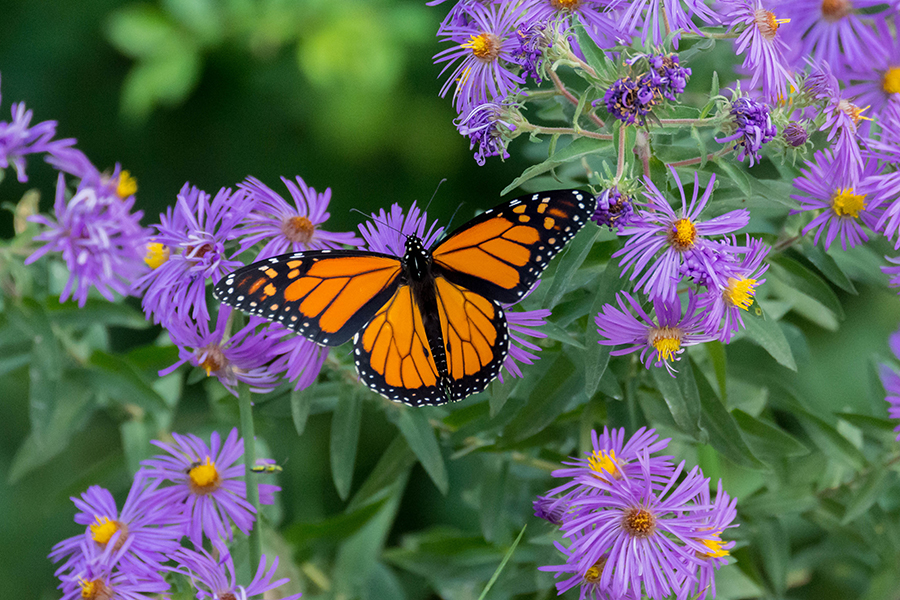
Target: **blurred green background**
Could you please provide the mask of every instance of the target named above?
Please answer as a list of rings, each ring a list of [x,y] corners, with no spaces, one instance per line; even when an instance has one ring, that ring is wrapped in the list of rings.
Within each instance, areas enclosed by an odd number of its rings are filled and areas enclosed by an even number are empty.
[[[109,0],[0,2],[0,68],[4,116],[13,101],[25,101],[37,120],[57,119],[59,137],[77,137],[79,146],[102,171],[118,162],[138,178],[138,201],[148,224],[172,202],[185,180],[213,192],[253,174],[281,193],[279,177],[301,175],[310,186],[333,189],[329,230],[353,230],[362,217],[349,209],[370,212],[394,203],[428,202],[440,180],[446,177],[428,212],[444,222],[464,202],[457,224],[478,208],[496,204],[501,190],[530,163],[520,158],[525,140],[516,141],[510,161],[475,165],[466,139],[456,133],[450,100],[438,98],[439,70],[430,59],[440,48],[433,34],[449,6],[428,8],[423,1],[229,0],[171,0],[136,5]],[[105,485],[121,498],[129,483],[118,418],[101,411],[92,414],[64,453],[12,486],[5,481],[10,462],[28,432],[27,377],[12,377],[2,393],[0,449],[0,578],[21,598],[55,598],[53,566],[45,557],[55,542],[79,532],[69,498],[92,484]],[[836,333],[795,315],[790,318],[810,336],[808,355],[802,356],[797,384],[829,410],[870,406],[880,392],[870,378],[872,351],[887,355],[886,338],[900,319],[900,301],[888,290],[861,286],[861,298],[842,295],[849,318]],[[340,505],[329,471],[329,414],[312,415],[304,437],[297,438],[284,399],[262,406],[258,428],[271,445],[271,457],[288,465],[280,480],[285,522],[320,520]],[[419,466],[415,467],[388,544],[396,544],[402,534],[440,523],[476,534],[479,514],[463,498],[476,487],[463,461],[449,460],[451,497],[443,498]],[[366,407],[354,483],[368,474],[396,431],[379,410]],[[30,188],[42,190],[44,210],[49,207],[56,175],[45,163],[33,158],[28,164],[29,184],[20,184],[10,175],[0,184],[0,202],[15,202]],[[173,429],[209,432],[209,409],[198,385],[188,386]],[[119,331],[114,341],[122,349],[149,335]],[[220,424],[237,423],[233,405],[215,406]],[[0,226],[4,238],[12,234],[11,220],[4,214]],[[525,511],[531,498],[516,499]]]

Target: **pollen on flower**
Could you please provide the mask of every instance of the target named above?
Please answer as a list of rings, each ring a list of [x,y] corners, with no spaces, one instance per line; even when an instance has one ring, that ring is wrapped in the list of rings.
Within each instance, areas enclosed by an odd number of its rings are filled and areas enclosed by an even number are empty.
[[[80,579],[79,583],[81,587],[81,596],[82,600],[110,600],[113,596],[113,590],[100,579],[89,580]]]
[[[848,216],[854,218],[858,218],[860,211],[865,210],[866,206],[865,199],[867,194],[854,194],[854,188],[839,188],[832,197],[832,208],[835,214],[840,217]]]
[[[822,15],[826,21],[833,22],[840,20],[849,14],[852,8],[851,3],[847,0],[823,0],[821,7]]]
[[[143,261],[152,269],[156,269],[163,265],[168,259],[170,255],[170,248],[162,243],[152,242],[147,244],[147,251]]]
[[[754,289],[758,284],[756,279],[738,278],[730,277],[725,288],[722,293],[725,302],[747,311],[752,304],[755,291]]]
[[[494,34],[488,32],[484,32],[477,35],[471,35],[470,40],[460,46],[471,49],[474,56],[484,61],[488,62],[496,60],[499,56],[502,42],[499,37]]]
[[[281,228],[282,232],[286,238],[292,242],[298,243],[309,244],[311,241],[315,232],[315,226],[306,216],[294,216],[283,220]]]
[[[715,539],[698,540],[710,550],[707,552],[702,552],[698,551],[696,554],[700,559],[721,558],[730,555],[729,551],[723,548],[724,542],[716,535]]]
[[[584,579],[587,583],[594,584],[599,583],[606,563],[608,559],[605,555],[595,562],[593,566],[588,569],[584,575]]]
[[[675,356],[681,348],[682,331],[676,327],[668,327],[652,328],[648,341],[657,351],[659,360],[664,361],[674,360]]]
[[[205,355],[199,366],[203,368],[209,377],[214,372],[220,371],[228,362],[228,361],[219,345],[215,344],[211,344],[203,349],[201,356]]]
[[[776,36],[779,26],[790,22],[790,19],[786,18],[778,19],[773,12],[762,9],[758,9],[755,14],[755,21],[760,32],[766,41],[772,41]]]
[[[891,67],[885,72],[882,83],[883,90],[887,93],[900,93],[900,67]]]
[[[610,450],[609,453],[601,450],[595,452],[587,459],[591,470],[598,474],[608,474],[617,479],[621,479],[621,474],[619,470],[617,461],[614,450]]]
[[[101,545],[107,544],[112,537],[119,529],[119,523],[116,521],[112,521],[106,517],[100,517],[98,516],[95,523],[89,526],[93,540]]]
[[[656,517],[652,512],[644,508],[639,508],[635,507],[627,510],[622,519],[622,527],[629,535],[639,538],[645,538],[649,537],[654,533],[656,524]]]
[[[190,469],[188,473],[190,480],[190,486],[193,492],[200,494],[206,494],[218,488],[220,482],[219,475],[214,463],[213,464],[209,456],[206,456],[206,462],[197,465]]]
[[[683,218],[676,220],[669,233],[669,240],[675,250],[684,251],[693,247],[697,236],[697,230],[695,225],[687,218]]]
[[[838,108],[846,114],[852,119],[855,126],[858,126],[861,120],[872,120],[868,117],[862,116],[862,113],[870,107],[868,106],[861,108],[843,98],[838,104]]]
[[[116,190],[116,194],[123,199],[127,198],[135,194],[138,188],[136,179],[126,170],[122,170],[119,176]]]
[[[573,10],[577,8],[582,0],[551,0],[551,5],[558,10]]]

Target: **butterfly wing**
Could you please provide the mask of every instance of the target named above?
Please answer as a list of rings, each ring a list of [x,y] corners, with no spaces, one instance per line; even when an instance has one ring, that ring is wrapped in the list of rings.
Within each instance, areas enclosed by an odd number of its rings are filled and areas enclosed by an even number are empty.
[[[433,252],[435,274],[442,274],[451,282],[502,303],[513,303],[519,300],[532,286],[550,261],[585,224],[596,208],[596,200],[591,194],[576,190],[557,190],[514,199],[483,213],[462,226],[437,245]]]
[[[371,388],[390,399],[415,406],[444,404],[449,401],[456,401],[483,390],[497,375],[508,352],[509,339],[506,320],[502,309],[497,303],[442,278],[434,281],[438,316],[442,333],[448,377],[443,379],[435,363],[418,304],[410,286],[402,285],[355,338],[355,359],[360,378]]]
[[[347,342],[388,301],[398,288],[402,271],[401,262],[394,256],[356,250],[321,250],[292,253],[274,257],[243,267],[228,275],[215,286],[214,295],[219,301],[244,311],[284,325],[320,344],[334,346]]]

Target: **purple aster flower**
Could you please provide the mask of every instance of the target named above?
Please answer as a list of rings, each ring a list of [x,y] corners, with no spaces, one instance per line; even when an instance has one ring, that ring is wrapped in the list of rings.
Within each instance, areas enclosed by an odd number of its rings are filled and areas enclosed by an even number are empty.
[[[804,195],[791,195],[802,205],[791,214],[814,210],[822,210],[802,231],[803,236],[815,229],[814,243],[818,243],[822,233],[827,231],[825,245],[826,250],[836,238],[840,237],[842,249],[847,250],[848,243],[851,248],[869,239],[862,225],[874,231],[878,228],[878,210],[880,202],[873,193],[873,176],[878,173],[877,161],[870,160],[860,169],[842,164],[830,150],[815,152],[814,160],[801,169],[802,176],[794,179],[794,186]]]
[[[631,224],[634,213],[633,202],[631,198],[619,191],[616,186],[604,189],[597,197],[597,207],[591,219],[599,225],[608,227],[611,232],[614,228],[621,233],[623,228]]]
[[[541,309],[525,311],[518,311],[510,310],[510,305],[504,305],[504,310],[509,328],[510,341],[508,354],[504,362],[503,367],[512,378],[522,378],[523,374],[517,363],[522,363],[528,365],[534,364],[539,358],[535,353],[540,351],[540,347],[526,339],[525,336],[536,338],[544,338],[548,336],[537,328],[546,324],[546,318],[550,316],[551,311],[547,309]],[[502,371],[498,376],[501,383],[504,381]]]
[[[649,369],[651,365],[662,366],[674,377],[675,371],[671,363],[678,360],[686,347],[716,339],[715,332],[710,332],[704,321],[704,315],[697,311],[697,297],[690,292],[688,304],[683,314],[680,302],[665,302],[658,298],[653,300],[655,320],[643,309],[638,301],[625,291],[617,295],[618,309],[611,305],[605,305],[595,319],[600,335],[604,338],[598,342],[603,345],[627,345],[626,349],[612,350],[611,355],[621,355],[640,351],[640,361]]]
[[[526,2],[527,12],[525,23],[532,26],[537,24],[554,25],[557,32],[570,32],[576,21],[580,23],[590,38],[601,48],[608,48],[615,44],[616,40],[624,37],[617,21],[611,10],[623,5],[622,0],[532,0]],[[572,35],[570,43],[575,41]]]
[[[446,23],[439,32],[442,40],[451,42],[455,45],[434,55],[435,63],[446,63],[440,75],[452,67],[452,72],[440,91],[441,98],[454,86],[454,105],[460,114],[467,113],[470,108],[485,102],[501,100],[513,94],[524,81],[517,71],[515,52],[518,46],[518,37],[515,30],[523,9],[512,3],[491,4],[487,5],[474,3],[465,5],[464,10],[468,20],[464,23]]]
[[[72,175],[80,180],[79,189],[89,187],[94,189],[98,197],[107,197],[125,200],[135,195],[137,191],[137,183],[134,177],[127,170],[123,170],[119,164],[115,165],[112,174],[101,172],[87,157],[84,153],[73,147],[55,147],[50,150],[46,160],[59,171]]]
[[[648,54],[637,57],[647,59],[650,69],[646,75],[650,81],[660,92],[662,96],[672,101],[677,101],[677,95],[683,93],[692,71],[689,67],[681,67],[677,54]]]
[[[632,124],[636,123],[642,126],[646,123],[646,116],[651,113],[653,108],[662,101],[662,94],[659,88],[652,83],[651,78],[642,75],[636,78],[626,76],[615,81],[612,86],[607,89],[602,100],[606,107],[607,111],[610,115],[626,124]],[[602,101],[598,99],[592,102],[592,107],[597,105]]]
[[[792,78],[785,56],[787,48],[779,31],[780,26],[791,20],[779,17],[765,8],[760,0],[719,0],[723,21],[729,28],[741,31],[735,42],[735,52],[739,55],[744,55],[743,68],[751,73],[750,87],[754,88],[761,82],[764,97],[772,100],[786,98],[788,94],[788,84]]]
[[[517,63],[521,65],[523,72],[523,77],[530,77],[540,84],[542,80],[545,53],[553,44],[553,30],[547,23],[540,21],[533,21],[529,19],[518,26],[515,33],[518,45],[514,51]]]
[[[895,110],[900,109],[900,41],[884,22],[878,21],[878,32],[879,40],[875,47],[879,49],[884,49],[884,53],[874,53],[864,61],[851,64],[846,78],[856,82],[852,85],[848,86],[846,92],[848,96],[854,97],[859,105],[871,106],[873,115],[881,115],[890,105]]]
[[[255,260],[260,260],[281,254],[312,249],[339,248],[344,245],[359,246],[360,240],[352,233],[332,233],[319,228],[331,215],[326,211],[331,198],[331,188],[326,189],[324,193],[317,193],[315,189],[309,186],[298,175],[295,183],[286,178],[281,178],[293,198],[293,205],[289,204],[285,199],[253,176],[237,186],[247,194],[253,208],[247,215],[242,225],[233,231],[231,238],[241,237],[240,246],[241,252],[264,240],[268,240]]]
[[[61,583],[58,587],[62,592],[61,600],[154,600],[169,589],[169,585],[158,573],[117,568],[113,565],[96,559],[89,544],[84,544],[84,551],[89,557],[78,570],[60,576]]]
[[[512,107],[502,102],[490,102],[480,104],[455,120],[454,123],[460,134],[469,136],[470,142],[470,150],[477,148],[474,156],[476,163],[480,166],[484,165],[488,156],[500,156],[502,160],[510,157],[507,148],[510,141],[518,134],[516,125],[512,123],[518,115],[514,113]]]
[[[378,213],[371,213],[371,221],[359,225],[360,232],[367,246],[368,250],[402,257],[405,253],[405,240],[410,235],[415,235],[421,239],[424,247],[429,248],[437,241],[444,232],[444,228],[438,227],[436,221],[432,222],[426,229],[428,222],[427,214],[419,209],[414,201],[406,215],[399,204],[394,203],[391,207],[390,213],[385,213],[384,209],[380,209]]]
[[[756,239],[749,239],[747,248],[747,252],[743,259],[727,266],[728,276],[724,285],[711,284],[707,291],[701,296],[698,307],[699,311],[706,314],[707,330],[712,331],[719,331],[719,339],[727,344],[736,332],[744,327],[741,310],[748,311],[754,300],[756,287],[766,282],[760,277],[768,270],[768,264],[763,262],[771,250],[769,246]]]
[[[60,297],[61,302],[74,298],[82,307],[92,286],[104,297],[112,302],[115,293],[128,296],[132,283],[146,271],[141,259],[148,232],[140,226],[141,211],[133,212],[134,196],[123,200],[117,197],[99,196],[94,188],[82,185],[70,200],[66,201],[66,185],[64,176],[59,174],[54,205],[54,217],[39,215],[29,217],[30,221],[40,224],[44,229],[33,240],[46,243],[26,259],[25,264],[30,264],[49,253],[60,253],[69,271],[70,275]]]
[[[554,565],[537,567],[540,571],[553,572],[555,578],[562,576],[570,577],[556,583],[557,592],[559,596],[578,585],[579,587],[579,600],[640,600],[640,594],[631,592],[621,595],[614,595],[610,593],[609,587],[601,584],[602,577],[609,558],[608,554],[601,557],[589,568],[585,572],[578,563],[578,554],[555,540],[554,545],[565,558],[565,562],[561,565]]]
[[[248,383],[252,392],[263,393],[270,391],[280,383],[277,373],[285,367],[270,367],[269,362],[276,358],[276,346],[283,354],[288,352],[281,346],[275,341],[283,335],[283,330],[274,331],[267,328],[257,332],[257,326],[266,321],[254,316],[244,328],[229,336],[231,307],[222,306],[219,310],[214,328],[209,331],[209,321],[195,322],[172,321],[168,326],[170,337],[179,350],[179,361],[159,372],[160,376],[167,375],[185,363],[204,369],[208,376],[215,376],[229,392],[237,397],[237,382]]]
[[[760,150],[762,145],[773,139],[777,134],[777,130],[771,121],[768,106],[762,103],[747,97],[739,97],[731,103],[730,114],[732,120],[730,124],[734,129],[733,134],[721,139],[715,138],[716,142],[721,143],[734,142],[734,148],[738,153],[738,160],[742,161],[749,155],[751,168],[761,159]]]
[[[156,225],[157,233],[147,247],[146,261],[152,270],[135,284],[135,290],[144,291],[143,306],[148,318],[153,317],[153,321],[167,326],[176,320],[185,321],[190,317],[203,324],[210,319],[206,303],[206,285],[209,280],[215,282],[244,264],[227,256],[225,246],[235,228],[253,206],[243,189],[233,193],[231,189],[222,188],[210,202],[210,195],[186,183],[178,194],[176,206],[160,216],[160,224]]]
[[[198,549],[202,545],[204,533],[211,541],[233,539],[231,522],[244,534],[249,534],[255,520],[255,509],[246,499],[246,486],[243,480],[244,466],[240,461],[244,452],[244,440],[238,437],[238,431],[234,427],[223,444],[218,432],[213,432],[209,447],[198,437],[192,434],[182,435],[172,433],[176,446],[153,440],[151,443],[168,453],[141,462],[146,468],[146,475],[168,481],[174,485],[160,489],[158,501],[172,517],[185,519],[185,533]],[[281,489],[277,486],[260,483],[259,487],[260,503],[273,504],[273,493]]]
[[[697,220],[711,198],[715,178],[714,174],[698,203],[699,179],[696,172],[691,202],[687,203],[683,187],[675,169],[670,169],[681,195],[681,209],[678,216],[650,179],[646,178],[646,190],[644,194],[649,202],[620,234],[630,236],[623,248],[615,253],[614,257],[622,256],[620,266],[632,269],[631,280],[643,273],[635,286],[642,289],[652,298],[659,298],[669,303],[674,303],[678,285],[681,279],[679,272],[681,264],[690,257],[707,266],[707,274],[714,279],[720,277],[710,263],[713,249],[720,249],[707,237],[732,233],[749,223],[749,212],[744,209],[734,210],[705,222]]]
[[[785,127],[782,133],[782,136],[785,142],[790,146],[796,148],[804,145],[807,141],[809,137],[807,127],[800,123],[796,122],[789,122]]]
[[[661,45],[668,32],[680,30],[693,32],[702,35],[693,22],[693,18],[697,17],[707,24],[711,24],[720,18],[701,0],[664,0],[660,2],[656,0],[633,0],[627,4],[627,8],[622,17],[622,30],[630,32],[641,31],[641,42],[646,45],[648,38],[652,38],[653,45]],[[659,11],[661,3],[663,11]],[[676,48],[678,36],[675,40]]]
[[[328,356],[329,347],[319,345],[295,333],[278,323],[271,323],[266,328],[269,338],[274,341],[271,352],[274,358],[267,368],[268,373],[284,373],[285,378],[295,383],[294,389],[299,390],[308,387],[315,382]]]
[[[54,148],[60,148],[74,144],[75,140],[71,139],[52,141],[56,133],[56,121],[45,121],[31,126],[33,112],[26,109],[24,102],[18,102],[11,106],[12,121],[0,121],[0,169],[5,169],[11,166],[16,172],[18,181],[23,183],[28,181],[25,171],[25,155],[48,152]],[[0,103],[2,103],[2,95],[0,95]]]
[[[720,538],[725,529],[739,526],[732,523],[736,517],[736,498],[731,498],[723,489],[721,480],[719,480],[714,502],[710,501],[709,487],[701,488],[697,502],[702,505],[711,505],[712,509],[705,519],[705,523],[698,527],[699,530],[713,535],[706,535],[699,540],[706,546],[706,550],[697,554],[702,561],[698,573],[698,578],[692,590],[684,590],[697,600],[704,600],[709,593],[715,599],[716,592],[714,575],[717,570],[726,564],[729,551],[735,545],[734,541],[725,542]]]
[[[884,4],[884,0],[778,0],[778,13],[790,19],[791,27],[786,31],[785,41],[792,51],[791,56],[796,57],[795,65],[800,66],[805,57],[812,56],[817,61],[825,61],[840,68],[871,61],[876,57],[881,57],[884,51],[883,42],[880,46],[878,37],[860,13],[860,9],[870,9]]]
[[[533,502],[534,516],[545,520],[555,525],[559,526],[563,521],[563,517],[568,508],[568,504],[569,496],[562,497],[542,496],[538,495]]]
[[[702,562],[698,555],[709,551],[706,541],[718,538],[713,529],[706,529],[711,506],[701,503],[703,489],[709,487],[709,481],[696,466],[682,478],[683,462],[670,472],[653,472],[646,456],[638,457],[644,476],[625,480],[595,479],[591,485],[606,493],[578,497],[571,503],[581,508],[561,525],[565,537],[571,538],[570,562],[577,565],[580,573],[585,573],[604,559],[598,585],[613,597],[644,594],[654,600],[670,596],[695,579],[695,573]]]
[[[246,586],[238,585],[232,556],[227,549],[216,544],[220,557],[217,561],[204,549],[198,552],[186,549],[182,549],[175,553],[174,558],[179,566],[174,570],[190,577],[197,592],[195,597],[199,600],[203,598],[210,598],[214,600],[243,600],[265,594],[266,599],[275,598],[269,592],[283,585],[290,580],[284,578],[272,581],[278,566],[279,560],[276,556],[267,572],[267,560],[264,554],[260,559],[260,563],[250,584]],[[281,598],[281,600],[296,600],[302,596],[298,593]]]
[[[882,384],[887,394],[885,399],[889,404],[888,413],[890,418],[900,419],[900,374],[893,368],[885,364],[879,364],[879,373]],[[894,332],[889,339],[889,344],[894,355],[900,360],[900,332]],[[897,440],[900,441],[900,425],[893,430],[898,433]],[[890,261],[895,263],[898,261],[894,260]]]
[[[157,501],[156,492],[158,481],[148,481],[143,471],[138,471],[121,511],[119,511],[111,493],[100,486],[92,486],[78,498],[70,498],[79,510],[75,517],[75,522],[86,526],[85,533],[62,541],[54,546],[49,556],[55,563],[67,557],[67,561],[58,569],[57,573],[83,569],[85,560],[82,550],[83,543],[96,550],[96,559],[105,564],[111,565],[118,564],[120,569],[132,572],[155,572],[160,570],[160,564],[167,561],[170,553],[177,549],[182,535],[180,527],[166,527],[174,521],[166,510],[166,506]]]

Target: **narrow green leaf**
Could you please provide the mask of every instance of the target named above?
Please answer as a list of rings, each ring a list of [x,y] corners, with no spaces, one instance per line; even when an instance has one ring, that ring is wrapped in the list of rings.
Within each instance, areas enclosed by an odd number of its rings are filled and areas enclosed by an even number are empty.
[[[698,150],[700,154],[700,161],[699,168],[702,169],[705,167],[708,160],[708,152],[705,141],[700,134],[699,129],[695,126],[691,126],[691,137],[697,142]]]
[[[498,530],[497,524],[502,517],[502,511],[505,500],[505,487],[508,464],[505,455],[497,453],[485,453],[482,458],[482,466],[480,475],[479,516],[482,534],[487,541],[496,543]]]
[[[816,245],[807,239],[804,239],[802,245],[804,256],[830,281],[845,291],[858,296],[858,292],[852,282],[843,271],[834,259],[829,255],[818,245]]]
[[[46,300],[47,317],[56,325],[63,327],[71,326],[83,329],[96,325],[113,326],[135,329],[147,329],[151,324],[145,317],[143,313],[124,303],[114,303],[101,299],[88,299],[84,307],[79,307],[76,302],[59,303],[55,297]]]
[[[866,513],[877,500],[888,482],[887,476],[889,472],[887,469],[875,468],[865,475],[862,479],[858,490],[856,490],[847,506],[844,516],[841,521],[842,525],[847,525]]]
[[[338,541],[354,534],[375,516],[388,499],[384,498],[378,501],[358,507],[353,510],[320,520],[312,522],[295,522],[284,530],[283,537],[295,547],[304,547],[312,542],[331,541]]]
[[[490,413],[490,417],[494,418],[501,410],[510,396],[518,381],[517,379],[507,375],[501,383],[499,379],[494,380],[490,385],[488,389]]]
[[[749,176],[740,168],[731,163],[732,158],[727,156],[717,158],[715,162],[719,169],[721,169],[728,177],[732,181],[736,184],[742,193],[749,197],[753,194]]]
[[[154,447],[150,445],[151,437],[148,425],[142,421],[133,419],[124,421],[119,426],[123,449],[128,468],[131,473],[136,473],[140,468],[141,461],[151,457],[151,449]]]
[[[541,163],[528,168],[502,191],[500,195],[504,195],[531,179],[549,171],[560,165],[572,162],[584,156],[600,152],[605,152],[611,156],[613,155],[613,146],[609,141],[583,137],[579,137],[561,149],[555,151],[548,159]]]
[[[775,597],[782,598],[787,588],[787,573],[790,562],[790,549],[789,545],[790,539],[779,520],[775,518],[767,518],[757,524],[759,534],[757,538],[760,545],[759,550],[762,557],[765,570],[775,592]]]
[[[484,600],[485,597],[499,577],[510,558],[511,558],[524,534],[527,524],[525,524],[510,548],[504,556],[500,564],[497,569],[493,574],[491,578],[482,592],[478,600]]]
[[[616,295],[624,286],[628,285],[628,280],[621,277],[622,270],[617,261],[610,260],[600,278],[588,316],[588,320],[584,337],[586,348],[584,353],[585,363],[585,393],[589,398],[594,395],[607,369],[612,346],[599,344],[600,338],[595,318],[605,304],[614,304]]]
[[[89,360],[91,368],[91,382],[98,390],[102,391],[115,401],[122,405],[134,404],[151,413],[162,413],[167,412],[168,408],[164,399],[153,389],[148,377],[139,371],[126,359],[96,349]]]
[[[867,461],[864,454],[846,438],[842,435],[832,426],[817,416],[806,411],[802,411],[795,414],[815,444],[828,456],[845,463],[857,470],[861,470],[866,467]]]
[[[840,320],[844,319],[845,315],[839,300],[831,288],[817,275],[798,262],[783,255],[777,255],[771,258],[769,276],[774,276],[791,288],[814,299],[832,312]]]
[[[874,433],[888,432],[892,433],[897,425],[893,420],[867,415],[845,412],[840,412],[835,415],[861,429]]]
[[[667,406],[677,426],[686,434],[699,441],[701,436],[700,424],[701,402],[699,393],[692,368],[689,361],[683,360],[677,364],[678,370],[676,377],[672,377],[666,369],[661,367],[652,367],[650,371],[653,379]]]
[[[797,372],[797,366],[790,346],[778,322],[764,315],[760,316],[749,314],[744,316],[745,332],[748,338],[764,349],[780,364],[793,371]]]
[[[586,229],[575,236],[563,253],[553,271],[553,278],[551,283],[547,285],[542,297],[541,306],[555,306],[567,291],[572,278],[583,263],[592,249],[594,241],[598,238],[602,228],[589,224]]]
[[[330,444],[331,471],[333,480],[337,491],[342,500],[346,500],[350,491],[359,437],[362,412],[362,403],[359,397],[345,385],[332,416]]]
[[[547,366],[547,370],[530,393],[526,403],[505,428],[504,437],[510,442],[523,440],[537,433],[543,429],[565,410],[583,384],[573,376],[577,368],[565,353],[559,353]]]
[[[425,412],[420,409],[412,408],[402,408],[397,423],[398,427],[421,464],[442,495],[446,495],[449,489],[449,481],[443,457],[433,429],[429,423]]]
[[[756,418],[739,409],[734,409],[731,413],[752,450],[756,455],[773,461],[789,457],[809,455],[809,449],[793,437],[778,427],[774,425]]]
[[[291,415],[294,426],[298,436],[303,435],[313,401],[316,384],[313,384],[301,390],[292,389],[290,393],[290,401]]]
[[[604,54],[598,47],[596,43],[589,36],[580,22],[576,22],[575,31],[579,46],[585,58],[587,63],[597,71],[604,69],[607,60]]]
[[[704,345],[713,367],[719,389],[719,395],[723,402],[727,403],[727,365],[725,347],[720,341],[715,340],[704,344]]]
[[[755,455],[745,440],[735,419],[718,398],[709,383],[701,373],[696,381],[696,385],[700,399],[702,411],[701,416],[701,425],[708,434],[708,444],[724,456],[737,465],[751,470],[766,470],[765,466]]]
[[[352,511],[376,498],[383,496],[385,490],[399,479],[403,478],[416,461],[416,457],[403,436],[396,436],[379,458],[378,462],[367,478],[354,495],[348,505],[347,510]]]

